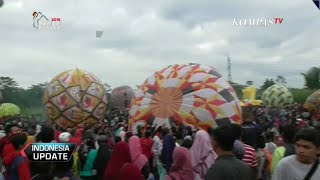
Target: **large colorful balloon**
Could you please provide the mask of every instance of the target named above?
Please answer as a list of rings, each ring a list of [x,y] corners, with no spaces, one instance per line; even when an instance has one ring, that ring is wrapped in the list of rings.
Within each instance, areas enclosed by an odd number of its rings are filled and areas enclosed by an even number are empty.
[[[21,112],[20,108],[16,105],[11,103],[4,103],[0,105],[0,118],[8,118],[16,116],[20,114]]]
[[[305,108],[310,111],[312,112],[319,113],[320,113],[320,90],[319,90],[315,92],[308,97],[304,105],[304,109]]]
[[[282,107],[291,105],[294,101],[294,98],[292,93],[284,86],[279,84],[276,84],[271,86],[264,91],[262,95],[262,100],[265,105],[273,107]]]
[[[145,81],[143,85],[136,92],[131,104],[129,115],[129,124],[134,132],[137,125],[147,125],[158,126],[163,125],[167,127],[178,126],[181,124],[189,125],[195,128],[205,129],[209,127],[216,127],[220,125],[227,124],[231,122],[239,124],[242,122],[241,109],[237,96],[233,88],[221,76],[216,70],[210,67],[197,64],[186,64],[182,65],[173,65],[155,73]]]
[[[49,119],[53,123],[57,124],[59,127],[66,128],[73,127],[79,124],[85,123],[94,124],[98,122],[103,119],[107,108],[107,99],[104,87],[101,82],[97,77],[90,73],[82,70],[77,69],[73,70],[69,70],[61,73],[54,78],[50,83],[45,90],[44,95],[44,103]]]
[[[132,88],[128,86],[121,86],[121,87],[114,88],[111,94],[111,98],[112,104],[113,106],[119,109],[124,109],[128,108],[134,95],[134,92]]]

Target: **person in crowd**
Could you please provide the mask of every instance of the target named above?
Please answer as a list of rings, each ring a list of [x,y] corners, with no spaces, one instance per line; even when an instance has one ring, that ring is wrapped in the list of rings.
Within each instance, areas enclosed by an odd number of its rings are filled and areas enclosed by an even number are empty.
[[[295,154],[294,142],[294,138],[296,133],[296,129],[295,126],[291,125],[286,125],[288,126],[283,127],[281,131],[282,131],[281,134],[284,142],[284,146],[283,146],[276,148],[272,156],[271,173],[272,174],[273,174],[276,167],[277,167],[278,163],[282,158]]]
[[[118,179],[119,180],[144,180],[144,176],[141,173],[140,169],[133,163],[126,163],[120,170],[120,175]]]
[[[7,158],[9,163],[8,164],[8,168],[7,172],[8,178],[10,180],[30,180],[31,178],[29,162],[29,160],[22,156],[20,152],[24,147],[27,141],[27,135],[24,133],[15,133],[17,134],[13,134],[10,138],[10,140],[14,148],[14,151],[12,152],[7,156],[4,158]]]
[[[101,180],[103,179],[104,171],[106,168],[110,159],[111,159],[111,151],[107,143],[107,136],[103,135],[102,135],[98,137],[97,141],[99,148],[98,146],[97,156],[95,160],[93,169],[97,172],[96,180]]]
[[[78,178],[74,176],[73,171],[72,173],[72,168],[74,160],[72,155],[71,158],[68,162],[55,162],[55,167],[53,175],[53,180],[78,180]]]
[[[122,137],[116,136],[114,138],[115,144],[122,141],[121,138]]]
[[[116,132],[115,131],[115,136],[119,136],[120,138],[120,135],[123,131],[124,133],[124,127],[122,127],[121,124]]]
[[[140,138],[142,138],[143,134],[142,130],[143,132],[143,127],[140,125],[138,125],[137,128],[137,136]]]
[[[152,151],[153,159],[153,163],[152,167],[155,167],[155,170],[153,172],[156,179],[159,179],[160,176],[158,172],[158,168],[156,168],[160,162],[160,158],[162,151],[163,146],[162,142],[160,138],[160,135],[156,135],[156,133],[153,138],[153,143],[154,141],[151,151]]]
[[[30,162],[30,166],[31,172],[32,177],[37,176],[35,177],[40,178],[51,177],[54,169],[54,163],[50,162]],[[44,124],[41,128],[40,132],[37,135],[35,139],[35,142],[38,143],[50,143],[54,141],[55,133],[54,135],[54,130],[50,125]]]
[[[233,151],[237,158],[241,160],[242,160],[245,154],[245,149],[243,143],[240,141],[241,137],[241,126],[237,124],[230,124],[230,125],[233,129],[234,135],[236,139],[234,143],[234,146]]]
[[[109,162],[106,169],[105,170],[103,179],[112,180],[118,180],[118,177],[119,179],[121,173],[120,172],[121,168],[127,163],[131,163],[131,160],[129,147],[127,143],[121,141],[115,144],[113,153]]]
[[[134,164],[138,167],[144,176],[146,180],[148,178],[150,173],[150,169],[148,161],[148,159],[143,153],[142,155],[142,150],[139,138],[136,136],[132,136],[129,140],[129,146],[131,161]]]
[[[123,131],[120,132],[119,137],[122,139],[120,140],[125,142],[126,138],[126,134],[127,132],[123,130]]]
[[[125,142],[128,143],[130,138],[134,135],[133,134],[132,132],[126,132],[125,137]]]
[[[200,178],[200,176],[196,173],[193,171],[192,164],[191,156],[188,150],[189,149],[187,149],[183,147],[177,147],[174,149],[173,156],[173,163],[171,169],[169,173],[165,178],[165,180],[199,180]]]
[[[76,128],[72,128],[69,133],[70,133],[71,137],[70,135],[69,141],[70,143],[74,143],[75,144],[78,146],[82,145],[81,144],[81,134],[77,133],[78,129]]]
[[[154,133],[153,137],[157,136],[158,137],[161,139],[162,137],[162,126],[158,126],[160,127],[157,127],[156,131]]]
[[[207,172],[208,168],[212,166],[216,158],[217,158],[215,153],[214,153],[209,134],[205,131],[203,130],[199,130],[195,135],[194,143],[193,144],[190,150],[192,165],[194,172],[198,174],[202,179],[204,178]]]
[[[284,158],[279,162],[273,175],[273,180],[285,180],[289,179],[302,180],[318,180],[320,176],[319,159],[318,155],[320,154],[320,137],[319,133],[316,129],[308,128],[304,128],[299,131],[296,135],[295,140],[295,146],[296,150],[294,155],[291,155]]]
[[[258,159],[257,175],[257,179],[260,180],[269,180],[270,178],[270,173],[268,167],[270,167],[272,158],[272,156],[265,147],[265,139],[263,135],[260,135],[257,139],[257,147],[256,151]]]
[[[247,136],[252,136],[253,134],[250,135],[250,133],[244,132],[248,130],[242,127],[241,136],[241,140],[243,144],[244,150],[245,152],[243,157],[242,160],[244,162],[250,167],[251,167],[253,174],[252,172],[253,177],[251,178],[255,179],[257,174],[256,175],[257,171],[258,161],[256,152],[254,148],[254,147],[251,146],[247,144],[249,140],[249,144],[250,142],[250,138]],[[256,137],[255,139],[255,145],[256,143]]]
[[[69,143],[70,142],[71,134],[68,132],[63,132],[59,135],[58,140],[58,142],[65,143]]]
[[[78,153],[79,152],[75,151],[72,156],[73,163],[72,168],[72,172],[74,177],[78,178],[80,177],[80,173],[78,168],[79,166],[79,158]],[[71,141],[71,137],[72,137],[71,133],[67,132],[64,132],[59,135],[58,142],[65,143],[71,143],[73,142],[69,142]]]
[[[277,146],[274,142],[275,138],[274,136],[274,132],[269,131],[265,133],[266,144],[265,147],[272,155],[274,151],[277,147]]]
[[[143,136],[140,140],[142,151],[142,152],[148,159],[150,169],[151,167],[151,172],[154,172],[153,159],[152,149],[153,143],[154,143],[152,138],[151,137],[152,133],[151,129],[147,129],[145,132],[144,137]]]
[[[221,180],[256,180],[252,178],[252,171],[249,166],[242,161],[237,158],[236,157],[233,152],[233,146],[236,139],[233,132],[233,128],[230,126],[222,126],[214,130],[210,135],[212,140],[213,148],[216,153],[218,157],[215,162],[210,168],[205,176],[205,180],[216,180],[214,179]]]
[[[256,123],[254,121],[254,116],[251,112],[245,111],[243,113],[243,119],[244,121],[242,125],[241,124],[242,132],[242,141],[246,144],[250,146],[255,148],[256,143],[256,139],[261,133],[260,129]]]
[[[167,172],[171,169],[172,161],[173,163],[172,157],[173,151],[176,145],[173,137],[169,132],[170,132],[168,128],[164,128],[166,129],[163,129],[163,146],[160,158],[162,162],[164,167],[167,171]]]
[[[1,137],[0,144],[1,157],[3,160],[2,164],[6,166],[8,165],[8,161],[7,163],[4,158],[10,154],[12,151],[13,153],[15,149],[14,147],[10,141],[10,137],[15,134],[20,133],[21,133],[21,130],[18,124],[9,124],[5,126],[5,132],[6,136],[2,138]]]
[[[35,127],[33,128],[28,128],[27,133],[28,133],[27,140],[27,144],[30,143],[32,143],[35,135],[36,134]]]
[[[94,170],[93,167],[97,154],[97,150],[95,148],[95,142],[94,135],[89,131],[90,132],[85,132],[82,139],[83,143],[79,148],[78,151],[80,171],[80,175],[81,179],[86,180],[91,180],[96,179],[96,171],[92,171]]]
[[[182,142],[181,146],[186,148],[189,149],[192,147],[193,143],[192,137],[188,135],[186,136],[185,136]]]

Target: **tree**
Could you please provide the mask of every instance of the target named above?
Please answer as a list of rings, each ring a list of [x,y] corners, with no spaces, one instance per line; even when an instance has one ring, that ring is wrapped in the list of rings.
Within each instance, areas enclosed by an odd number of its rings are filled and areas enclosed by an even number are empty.
[[[0,85],[3,97],[3,102],[8,102],[12,103],[17,104],[18,101],[19,103],[19,95],[18,95],[23,89],[18,87],[18,84],[13,78],[9,77],[0,77]]]
[[[18,88],[18,83],[16,81],[15,82],[13,78],[9,77],[0,77],[0,86],[2,89],[11,88]]]
[[[242,89],[246,88],[245,87],[245,86],[234,82],[230,82],[228,83],[232,86],[236,93],[239,99],[242,99]]]
[[[273,79],[269,79],[267,78],[264,83],[260,88],[261,91],[262,89],[262,91],[266,89],[275,84],[275,83]]]
[[[288,84],[287,83],[286,79],[282,76],[280,76],[278,75],[275,81],[277,83],[284,85]]]
[[[289,89],[293,95],[294,97],[294,101],[300,104],[301,104],[305,103],[307,98],[313,93],[317,90],[305,89],[298,89],[292,88],[290,89]]]
[[[300,74],[304,77],[305,81],[305,86],[310,89],[320,89],[320,67],[314,67],[310,68],[306,73],[302,73]]]
[[[42,103],[43,93],[45,89],[48,84],[49,83],[39,83],[41,84],[33,85],[26,90],[25,90],[23,99],[26,100],[26,105],[29,107],[41,107],[42,105]]]

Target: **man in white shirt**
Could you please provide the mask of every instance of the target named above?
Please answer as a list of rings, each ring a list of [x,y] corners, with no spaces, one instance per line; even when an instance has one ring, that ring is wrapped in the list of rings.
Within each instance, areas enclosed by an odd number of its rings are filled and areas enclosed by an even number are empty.
[[[301,130],[296,134],[295,143],[295,148],[296,152],[295,155],[289,156],[285,158],[280,161],[274,173],[273,180],[303,180],[307,175],[314,165],[314,164],[318,164],[310,179],[311,180],[320,180],[320,170],[319,159],[318,155],[320,154],[320,134],[318,130],[310,128],[306,128]]]

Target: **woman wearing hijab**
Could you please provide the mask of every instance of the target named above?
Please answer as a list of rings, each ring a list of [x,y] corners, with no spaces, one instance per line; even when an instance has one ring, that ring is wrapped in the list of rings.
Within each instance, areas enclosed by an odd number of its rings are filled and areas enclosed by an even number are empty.
[[[113,152],[110,160],[104,173],[104,180],[118,180],[120,175],[120,170],[126,163],[130,163],[131,161],[129,147],[127,143],[123,142],[119,142],[114,146],[114,150]]]
[[[197,180],[199,179],[199,175],[198,175],[195,173],[194,173],[191,162],[191,157],[189,152],[188,149],[187,149],[183,147],[177,147],[174,149],[173,156],[173,162],[172,167],[169,174],[165,177],[165,180]]]
[[[175,147],[175,141],[172,135],[169,133],[169,129],[165,129],[163,134],[164,134],[163,142],[163,146],[160,158],[163,164],[165,169],[168,171],[171,169],[171,165],[173,161],[172,159],[172,155]]]
[[[135,164],[131,163],[127,163],[121,168],[120,173],[120,175],[118,180],[144,180],[144,178],[139,169]]]
[[[192,166],[194,171],[195,171],[203,180],[209,168],[210,168],[215,161],[216,157],[216,154],[214,153],[209,134],[205,131],[204,130],[200,130],[196,133],[195,137],[194,142],[190,150],[191,157],[192,159]]]
[[[150,171],[148,164],[148,160],[146,156],[142,154],[142,150],[140,142],[140,139],[136,136],[132,136],[129,140],[129,147],[131,159],[131,162],[136,165],[143,174],[146,179],[148,178]]]
[[[123,129],[125,128],[123,127],[119,127],[119,129],[115,132],[115,136],[120,136],[120,133],[125,131]]]

